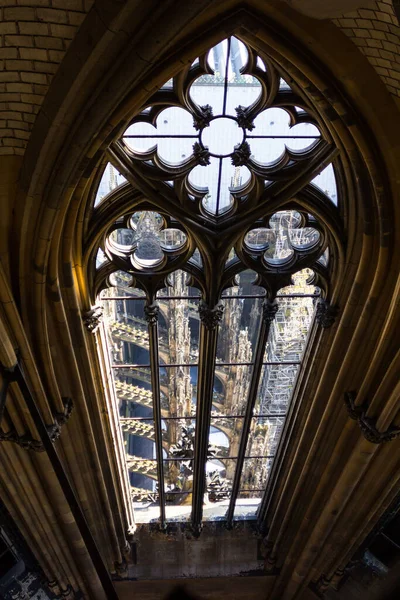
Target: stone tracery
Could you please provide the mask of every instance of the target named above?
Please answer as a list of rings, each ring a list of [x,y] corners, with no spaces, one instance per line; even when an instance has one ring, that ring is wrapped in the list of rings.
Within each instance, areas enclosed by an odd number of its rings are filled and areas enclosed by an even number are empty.
[[[335,157],[336,147],[320,128],[312,109],[282,79],[274,63],[267,56],[260,56],[233,36],[217,45],[156,93],[144,105],[120,139],[110,146],[109,157],[128,183],[106,196],[113,215],[120,196],[136,190],[135,210],[122,214],[103,234],[102,249],[106,257],[93,274],[94,294],[102,293],[114,363],[114,372],[130,472],[138,513],[142,501],[145,518],[152,498],[164,524],[169,505],[193,503],[192,519],[196,527],[201,519],[203,493],[225,502],[229,522],[243,499],[255,498],[254,507],[259,504],[284,425],[288,405],[314,309],[313,298],[328,281],[332,262],[320,258],[327,255],[330,232],[305,209],[294,191],[300,189],[308,204],[333,207],[330,198],[310,182]],[[171,479],[181,473],[174,450],[191,431],[192,455],[186,470],[184,490],[172,497]],[[225,141],[211,129],[226,122],[242,132],[239,142],[224,128]],[[292,274],[302,270],[300,287],[290,288]],[[199,105],[207,92],[211,103]],[[223,75],[216,70],[224,63]],[[157,331],[157,348],[152,340]]]

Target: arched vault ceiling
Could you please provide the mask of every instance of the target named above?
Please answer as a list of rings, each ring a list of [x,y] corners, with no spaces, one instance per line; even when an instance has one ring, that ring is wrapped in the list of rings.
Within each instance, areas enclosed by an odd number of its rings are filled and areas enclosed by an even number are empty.
[[[104,3],[103,0],[0,0],[0,155],[23,155],[38,113],[54,76],[59,70],[65,54],[89,11]],[[370,1],[354,1],[348,4],[353,10],[337,17],[338,9],[343,7],[343,0],[330,0],[321,14],[321,4],[312,0],[286,0],[292,7],[316,18],[336,17],[332,22],[348,36],[371,63],[391,93],[400,97],[400,29],[392,0]],[[326,12],[328,4],[331,11]]]

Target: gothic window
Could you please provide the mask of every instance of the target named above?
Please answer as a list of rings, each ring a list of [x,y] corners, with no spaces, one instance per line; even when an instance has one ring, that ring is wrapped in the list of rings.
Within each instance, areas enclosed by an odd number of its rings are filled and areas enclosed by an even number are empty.
[[[107,160],[94,202],[88,247],[92,255],[89,274],[93,295],[102,305],[115,397],[117,401],[135,517],[138,522],[189,520],[199,529],[203,520],[255,518],[266,491],[302,366],[304,352],[319,296],[326,296],[335,259],[334,241],[328,225],[340,211],[334,162],[337,150],[315,108],[274,61],[233,36],[216,45],[156,91],[133,117],[121,136],[108,147]]]

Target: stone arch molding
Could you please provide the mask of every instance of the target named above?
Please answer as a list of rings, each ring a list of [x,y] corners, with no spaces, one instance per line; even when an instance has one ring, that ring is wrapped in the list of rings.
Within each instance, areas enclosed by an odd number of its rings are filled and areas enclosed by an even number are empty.
[[[16,235],[20,241],[20,255],[13,260],[21,281],[15,291],[20,297],[23,323],[52,412],[56,413],[62,397],[72,397],[77,408],[73,425],[67,424],[68,440],[61,434],[65,462],[81,499],[88,499],[88,520],[109,564],[122,563],[122,553],[133,518],[129,508],[123,458],[114,448],[112,438],[115,433],[110,401],[102,386],[102,374],[107,368],[106,356],[99,360],[96,353],[97,338],[86,333],[80,314],[91,309],[85,274],[83,242],[93,188],[99,175],[98,168],[107,146],[147,96],[203,50],[232,33],[241,36],[255,48],[269,53],[301,88],[325,122],[341,153],[344,240],[340,240],[336,275],[329,300],[340,307],[339,323],[327,331],[314,327],[310,348],[309,366],[315,353],[320,359],[297,381],[297,403],[289,424],[291,444],[281,448],[282,456],[263,513],[269,532],[267,542],[269,564],[282,567],[275,589],[276,597],[291,598],[310,582],[324,575],[329,579],[359,544],[367,528],[375,522],[392,498],[395,463],[387,445],[373,445],[363,437],[356,421],[348,419],[342,398],[346,392],[357,390],[355,402],[376,424],[377,429],[396,425],[398,408],[394,393],[397,353],[384,331],[400,324],[394,300],[398,284],[392,227],[400,220],[393,203],[398,191],[389,184],[396,161],[399,122],[394,104],[367,62],[358,56],[342,65],[342,38],[329,23],[322,23],[317,35],[310,20],[275,2],[212,3],[205,1],[173,10],[167,2],[150,16],[137,11],[136,3],[106,5],[109,12],[92,14],[74,41],[65,60],[65,73],[78,54],[82,65],[69,85],[56,77],[38,118],[24,160],[20,197],[21,208],[15,221]],[[377,83],[373,95],[379,106],[374,115],[364,97],[363,84],[367,78]],[[382,102],[395,119],[387,129],[381,119]],[[379,472],[379,484],[374,493],[366,494],[365,485]],[[357,518],[349,525],[349,516],[364,498]],[[87,559],[76,557],[72,561],[79,573]],[[84,455],[80,473],[74,466],[77,454]],[[38,404],[46,415],[47,405],[38,394]],[[96,577],[84,585],[95,591]],[[72,566],[65,566],[65,578],[71,578]],[[95,31],[99,21],[108,25]]]

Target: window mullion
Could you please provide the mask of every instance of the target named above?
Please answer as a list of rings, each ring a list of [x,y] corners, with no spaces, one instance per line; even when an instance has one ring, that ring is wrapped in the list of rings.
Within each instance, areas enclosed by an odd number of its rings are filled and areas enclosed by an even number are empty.
[[[160,393],[159,370],[158,333],[158,318],[159,308],[155,303],[145,305],[145,315],[148,323],[149,341],[149,347],[151,370],[151,380],[153,400],[153,413],[155,429],[156,456],[157,460],[157,475],[159,492],[160,512],[160,525],[161,529],[165,529],[166,525],[164,484],[163,461],[162,433],[161,420],[161,404]]]
[[[211,309],[202,301],[199,306],[199,312],[201,323],[200,330],[198,379],[197,396],[196,427],[193,483],[192,521],[195,532],[199,532],[201,528],[203,505],[203,499],[205,491],[205,475],[208,447],[208,437],[213,397],[214,374],[215,368],[218,332],[218,325],[223,315],[223,305],[220,304]]]
[[[238,454],[237,463],[233,483],[229,507],[227,513],[227,524],[229,527],[232,523],[235,506],[240,484],[241,475],[243,466],[254,407],[257,397],[258,388],[263,365],[263,358],[271,324],[276,314],[279,305],[274,301],[265,300],[263,304],[263,314],[261,327],[256,348],[253,373],[249,389],[247,402]]]

